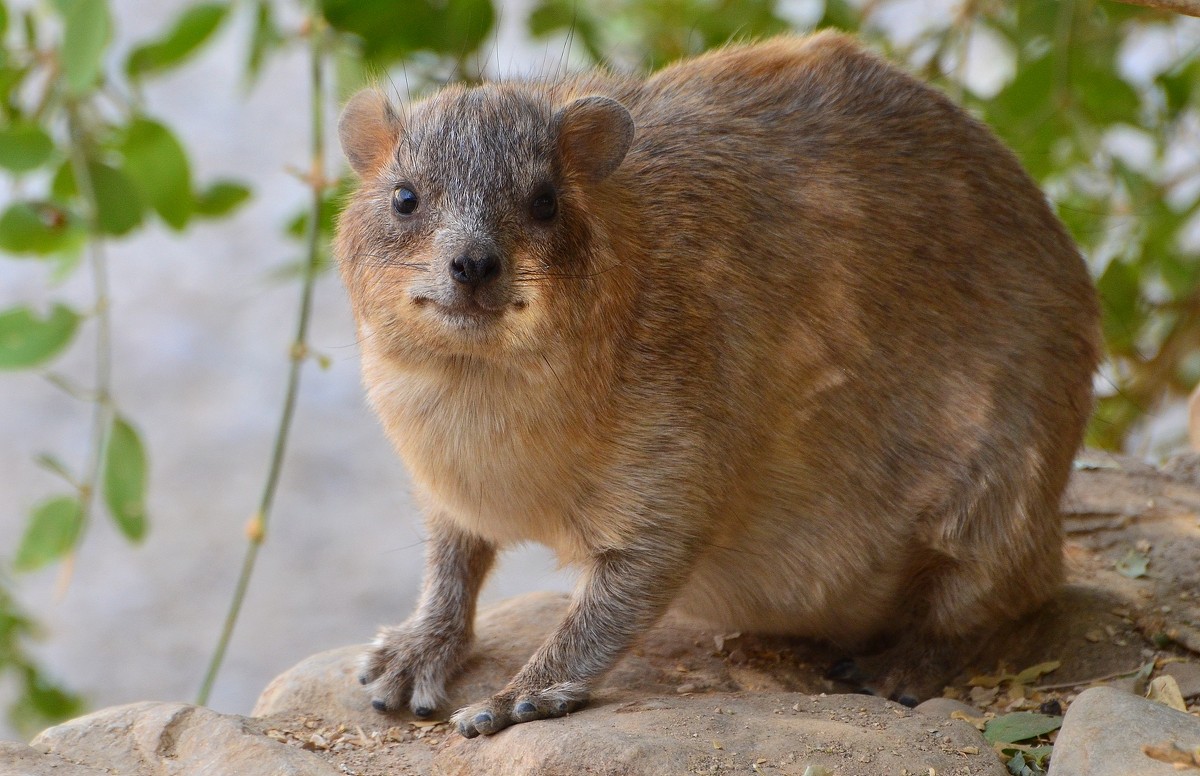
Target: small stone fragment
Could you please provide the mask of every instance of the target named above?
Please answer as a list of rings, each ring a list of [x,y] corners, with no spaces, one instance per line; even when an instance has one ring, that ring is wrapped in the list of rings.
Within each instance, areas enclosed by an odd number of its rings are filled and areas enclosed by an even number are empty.
[[[1181,695],[1186,699],[1200,697],[1200,662],[1180,662],[1166,663],[1161,672],[1174,678],[1178,686]]]
[[[1164,675],[1156,678],[1150,682],[1147,698],[1160,703],[1179,711],[1186,712],[1187,708],[1175,679],[1169,675]]]

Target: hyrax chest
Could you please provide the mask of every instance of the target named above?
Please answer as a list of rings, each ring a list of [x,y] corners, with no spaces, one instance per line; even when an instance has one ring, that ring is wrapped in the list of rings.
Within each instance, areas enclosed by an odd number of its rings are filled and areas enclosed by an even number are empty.
[[[550,387],[481,370],[467,374],[374,367],[378,378],[368,381],[370,400],[384,420],[386,430],[409,470],[418,493],[433,519],[447,519],[502,546],[532,540],[553,547],[565,561],[587,555],[592,541],[608,532],[601,526],[593,525],[585,502],[595,468],[592,439],[584,422]]]

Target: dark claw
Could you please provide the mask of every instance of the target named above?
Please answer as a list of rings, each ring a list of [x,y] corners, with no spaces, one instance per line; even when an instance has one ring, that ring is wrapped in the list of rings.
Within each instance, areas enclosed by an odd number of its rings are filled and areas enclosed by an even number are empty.
[[[515,709],[515,713],[522,716],[534,713],[536,712],[536,707],[532,702],[524,701],[519,703]]]
[[[413,709],[414,714],[418,717],[422,719],[428,718],[433,712],[433,709],[428,707],[420,706]]]
[[[902,694],[895,698],[896,702],[908,708],[915,708],[918,704],[918,699],[908,694]]]
[[[565,714],[570,711],[570,703],[565,700],[560,700],[555,703],[553,708],[556,714]]]
[[[373,699],[371,702],[372,707],[377,711],[382,712],[387,712],[388,708],[386,702],[381,699]]]
[[[369,679],[366,674],[361,674],[357,676],[358,681],[361,685],[365,685],[369,683]]]
[[[459,722],[457,727],[460,734],[464,737],[469,739],[477,737],[479,735],[479,731],[465,722]]]

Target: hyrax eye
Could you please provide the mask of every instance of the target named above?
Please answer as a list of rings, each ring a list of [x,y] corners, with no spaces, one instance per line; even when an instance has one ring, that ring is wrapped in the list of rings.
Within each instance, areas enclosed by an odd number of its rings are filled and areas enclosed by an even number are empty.
[[[554,190],[548,187],[539,190],[532,199],[530,205],[531,216],[536,220],[541,221],[548,221],[554,218],[557,213],[557,200]]]
[[[413,214],[416,211],[419,204],[419,199],[416,193],[409,188],[404,186],[399,186],[394,190],[392,199],[393,207],[398,214],[405,216]]]

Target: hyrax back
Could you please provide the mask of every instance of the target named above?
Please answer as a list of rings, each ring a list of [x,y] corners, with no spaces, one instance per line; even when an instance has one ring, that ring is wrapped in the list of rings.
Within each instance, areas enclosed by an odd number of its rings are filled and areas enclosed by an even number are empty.
[[[1084,264],[1040,192],[990,132],[936,92],[864,52],[847,37],[825,34],[721,50],[668,68],[644,81],[599,74],[550,81],[449,88],[398,113],[378,93],[361,93],[349,103],[340,127],[343,146],[362,183],[341,219],[336,251],[360,328],[367,392],[408,468],[427,517],[431,548],[421,604],[406,624],[382,631],[362,673],[379,707],[431,713],[469,643],[475,598],[498,548],[528,539],[545,543],[584,571],[571,611],[555,634],[502,692],[454,717],[464,735],[489,734],[514,722],[564,713],[585,701],[587,688],[670,604],[725,627],[817,637],[852,647],[891,637],[893,664],[871,686],[897,696],[935,690],[973,639],[1047,598],[1060,578],[1061,534],[1057,505],[1091,405],[1090,379],[1098,358],[1096,301]]]

